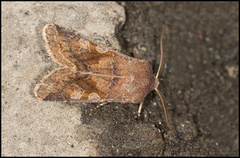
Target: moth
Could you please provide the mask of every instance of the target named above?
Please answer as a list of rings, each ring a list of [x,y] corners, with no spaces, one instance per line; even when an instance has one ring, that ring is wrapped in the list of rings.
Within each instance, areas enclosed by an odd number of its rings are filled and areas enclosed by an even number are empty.
[[[39,100],[62,101],[89,102],[105,103],[104,102],[136,103],[140,103],[138,111],[138,116],[140,116],[141,111],[144,99],[150,91],[155,90],[160,97],[164,110],[167,123],[169,128],[174,136],[168,121],[165,105],[165,100],[161,92],[157,88],[159,84],[158,78],[162,65],[163,58],[162,47],[162,34],[160,38],[161,42],[161,58],[158,71],[155,77],[153,73],[150,65],[146,60],[142,60],[127,56],[103,44],[97,43],[88,39],[82,35],[73,32],[54,24],[47,24],[43,29],[43,37],[46,43],[46,50],[53,60],[61,66],[53,70],[41,80],[41,83],[37,84],[34,90],[35,95]]]

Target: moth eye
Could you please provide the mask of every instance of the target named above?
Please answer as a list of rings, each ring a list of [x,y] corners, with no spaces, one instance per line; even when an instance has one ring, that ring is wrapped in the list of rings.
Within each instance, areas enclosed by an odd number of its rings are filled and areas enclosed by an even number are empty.
[[[89,93],[88,99],[91,100],[96,100],[100,99],[100,96],[96,93],[91,93],[90,95]]]

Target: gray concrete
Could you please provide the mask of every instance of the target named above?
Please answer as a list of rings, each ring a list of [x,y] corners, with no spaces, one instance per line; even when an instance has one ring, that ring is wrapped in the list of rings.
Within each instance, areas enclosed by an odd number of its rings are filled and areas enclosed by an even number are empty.
[[[46,52],[42,35],[42,28],[48,23],[54,23],[83,34],[92,38],[99,36],[106,38],[113,44],[115,48],[119,47],[114,35],[116,26],[122,26],[125,20],[125,15],[123,7],[114,2],[24,2],[2,2],[2,83],[2,123],[2,156],[63,156],[67,155],[74,156],[94,156],[98,155],[97,151],[98,141],[95,139],[84,139],[88,136],[90,127],[82,125],[81,120],[81,110],[73,106],[67,106],[61,102],[46,102],[38,100],[33,94],[33,90],[36,84],[40,82],[41,78],[58,65],[54,63]],[[81,128],[82,134],[76,133],[76,128]],[[102,129],[96,132],[102,133]]]

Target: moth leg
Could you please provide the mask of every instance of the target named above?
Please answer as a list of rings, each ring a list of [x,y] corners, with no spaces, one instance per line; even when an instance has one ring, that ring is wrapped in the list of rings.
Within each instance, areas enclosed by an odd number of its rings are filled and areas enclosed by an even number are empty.
[[[138,117],[140,117],[141,110],[142,108],[143,102],[141,102],[138,109]]]
[[[94,108],[90,109],[90,111],[96,110],[97,108],[101,107],[106,104],[107,104],[107,102],[103,102],[105,103],[102,103],[98,105]]]

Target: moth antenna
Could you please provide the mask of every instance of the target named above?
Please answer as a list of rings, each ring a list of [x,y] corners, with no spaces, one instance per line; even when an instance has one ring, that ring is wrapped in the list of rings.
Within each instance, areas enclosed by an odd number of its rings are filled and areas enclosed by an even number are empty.
[[[164,98],[162,93],[161,93],[156,87],[155,90],[158,94],[160,98],[161,102],[163,106],[164,111],[166,120],[168,127],[169,128],[171,132],[175,139],[175,135],[172,130],[169,123],[168,118],[168,117],[165,105],[166,102]],[[163,43],[162,45],[163,41],[163,37],[164,27],[163,28],[160,39],[160,44],[161,56],[158,70],[156,76],[156,78],[158,78],[161,70],[162,69],[163,57]]]
[[[162,68],[163,58],[163,49],[162,42],[164,30],[164,26],[163,28],[160,39],[160,44],[161,56],[158,70],[156,76],[157,79],[159,75]]]
[[[162,104],[163,106],[164,111],[166,120],[168,127],[170,130],[174,138],[175,138],[175,135],[172,130],[168,121],[168,117],[167,112],[165,106],[165,100],[162,93],[161,94],[161,90],[160,92],[156,87],[155,89],[159,96]]]

